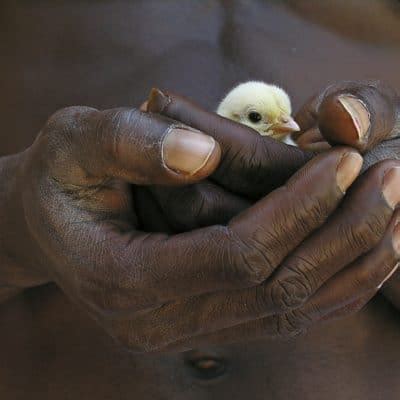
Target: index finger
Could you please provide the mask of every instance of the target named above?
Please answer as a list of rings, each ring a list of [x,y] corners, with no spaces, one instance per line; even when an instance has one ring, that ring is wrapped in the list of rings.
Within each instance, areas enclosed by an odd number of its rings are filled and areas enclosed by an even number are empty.
[[[153,89],[150,94],[147,106],[148,111],[164,115],[206,132],[215,139],[221,146],[222,156],[220,165],[212,176],[217,182],[231,191],[253,198],[258,198],[266,194],[283,183],[300,168],[312,157],[312,153],[303,151],[298,148],[284,144],[268,137],[263,137],[250,128],[205,110],[186,98],[169,92],[163,92],[158,89]]]
[[[209,244],[206,252],[203,247],[200,253],[190,255],[191,263],[185,260],[185,254],[176,254],[181,251],[180,246],[174,245],[173,250],[176,256],[173,260],[174,272],[163,275],[162,286],[156,289],[158,294],[169,287],[182,287],[178,296],[167,298],[170,302],[164,306],[161,314],[157,309],[151,318],[147,315],[139,316],[133,321],[152,337],[158,335],[156,328],[164,325],[161,341],[165,345],[179,338],[192,336],[234,325],[251,319],[255,312],[254,304],[260,305],[261,297],[254,298],[255,292],[259,292],[255,286],[271,275],[292,250],[298,246],[309,234],[323,224],[326,219],[336,207],[343,196],[343,192],[351,183],[361,168],[361,156],[346,149],[336,149],[313,159],[290,179],[286,186],[279,188],[247,210],[231,220],[226,229],[230,243],[219,238],[205,238],[208,230],[203,230],[201,235]],[[228,243],[231,250],[229,257],[219,258],[219,262],[224,261],[226,265],[206,265],[226,249]],[[252,286],[253,290],[222,292],[223,289],[238,289],[238,286]],[[208,290],[197,290],[202,283],[202,279],[206,279]],[[228,286],[230,278],[236,270],[236,284]],[[186,254],[194,248],[188,241],[184,250]],[[185,234],[171,238],[170,245],[179,238],[189,237]],[[150,262],[142,262],[147,271],[151,266]],[[186,316],[176,321],[177,314]],[[198,272],[192,268],[200,263]],[[238,268],[242,270],[241,276],[237,275]],[[198,321],[208,322],[199,325]]]

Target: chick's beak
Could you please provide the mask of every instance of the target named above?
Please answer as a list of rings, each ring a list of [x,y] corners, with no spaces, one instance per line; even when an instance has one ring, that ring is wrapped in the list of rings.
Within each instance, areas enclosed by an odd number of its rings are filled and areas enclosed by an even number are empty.
[[[300,127],[299,126],[293,118],[289,116],[284,118],[279,122],[273,125],[273,130],[278,133],[287,134],[294,132],[300,131]]]

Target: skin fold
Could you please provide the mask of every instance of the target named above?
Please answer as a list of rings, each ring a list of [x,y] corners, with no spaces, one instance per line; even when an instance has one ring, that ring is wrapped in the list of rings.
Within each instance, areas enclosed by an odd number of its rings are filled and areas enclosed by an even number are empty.
[[[352,398],[398,398],[399,286],[395,275],[379,295],[376,288],[398,260],[395,242],[397,215],[393,210],[395,190],[385,199],[381,192],[396,175],[387,171],[398,165],[398,99],[388,87],[365,81],[371,77],[385,80],[392,89],[400,90],[398,34],[398,25],[388,32],[392,19],[398,17],[397,2],[381,2],[379,12],[360,19],[366,9],[333,2],[315,3],[312,8],[271,2],[201,2],[183,6],[174,2],[58,2],[5,2],[1,6],[6,35],[2,73],[7,88],[2,100],[2,155],[18,154],[1,158],[1,269],[3,273],[0,340],[0,392],[3,399],[56,399],[78,398],[115,399],[291,398],[313,399]],[[162,275],[157,285],[147,283],[137,297],[132,289],[136,282],[123,280],[125,291],[113,291],[108,304],[101,289],[108,276],[79,268],[102,252],[103,246],[87,253],[73,234],[73,221],[86,227],[84,240],[90,243],[92,232],[121,235],[132,230],[159,232],[147,244],[155,252],[152,240],[187,231],[176,238],[183,241],[198,228],[226,222],[245,208],[251,208],[229,224],[237,236],[263,243],[268,236],[271,198],[287,212],[307,204],[318,218],[302,220],[293,239],[278,242],[272,257],[267,248],[248,257],[253,274],[233,275],[227,281],[215,274],[212,281],[165,281]],[[298,175],[287,187],[299,194],[315,191],[322,210],[315,209],[311,201],[279,201],[282,183],[314,157],[313,148],[288,150],[228,121],[216,120],[208,113],[234,84],[251,78],[275,82],[289,90],[304,133],[311,129],[327,143],[345,142],[330,119],[333,114],[349,132],[345,143],[363,152],[365,173],[347,193],[339,210],[333,211],[343,195],[334,183],[341,155],[351,150],[342,147],[306,165],[307,186]],[[141,119],[146,131],[163,133],[171,122],[165,116],[210,134],[220,145],[222,163],[217,153],[203,176],[182,179],[160,169],[163,180],[147,187],[128,167],[131,159],[113,169],[113,176],[136,184],[134,188],[103,180],[108,161],[91,136],[100,122],[107,133],[128,126],[133,114],[114,107],[141,105],[153,85],[174,100],[164,107],[163,96],[153,97],[153,112],[165,115]],[[360,97],[370,111],[370,126],[362,141],[354,139],[354,125],[336,104],[342,92]],[[104,238],[104,263],[98,271],[105,273],[118,254],[112,252],[114,243],[107,234]],[[209,175],[205,182],[174,190],[158,186],[164,183],[190,183]],[[264,286],[265,265],[282,265],[280,271]],[[108,112],[79,108],[48,117],[62,107],[80,104]],[[349,16],[339,24],[327,17],[332,9]],[[206,251],[201,252],[199,271],[212,267]],[[307,266],[313,278],[298,286],[299,273]],[[183,263],[176,273],[186,275],[184,255],[170,253]],[[323,88],[342,80],[353,81],[330,89],[329,95]],[[329,242],[338,250],[333,253],[318,251]],[[113,230],[91,230],[100,226],[111,221]],[[350,225],[361,227],[353,243]],[[188,105],[169,90],[194,100]],[[118,287],[118,271],[113,269],[114,287]],[[293,296],[285,297],[285,285],[290,285]],[[295,239],[303,242],[294,253]],[[156,326],[169,327],[159,335]],[[133,325],[139,337],[129,336]],[[316,235],[309,234],[317,225],[321,227]],[[320,100],[308,102],[314,92]],[[187,316],[176,323],[175,314]],[[134,200],[134,213],[126,204]],[[131,351],[117,345],[111,335]],[[129,243],[139,237],[127,234]],[[272,192],[268,200],[256,201]],[[203,207],[189,209],[200,201]],[[116,119],[128,124],[113,125]]]

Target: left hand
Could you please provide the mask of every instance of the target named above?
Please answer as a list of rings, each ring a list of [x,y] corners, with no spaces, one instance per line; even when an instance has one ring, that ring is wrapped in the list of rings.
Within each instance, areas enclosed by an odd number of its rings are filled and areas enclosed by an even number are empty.
[[[218,140],[222,148],[222,163],[211,179],[182,189],[172,188],[154,188],[135,194],[149,210],[156,210],[152,228],[158,225],[158,229],[176,231],[217,223],[224,223],[251,204],[252,200],[260,197],[286,181],[289,176],[314,155],[315,147],[302,145],[304,151],[255,134],[248,128],[203,110],[193,103],[176,95],[153,91],[147,110],[160,113],[206,132]],[[314,127],[325,136],[323,149],[328,141],[332,143],[344,143],[355,147],[364,153],[364,170],[383,159],[400,159],[399,118],[399,100],[392,89],[376,83],[348,82],[331,86],[304,107],[296,117],[303,129],[298,140]],[[349,263],[336,260],[335,272],[325,276],[315,273],[307,260],[301,260],[301,247],[298,252],[296,270],[309,275],[315,280],[314,290],[299,295],[301,301],[295,298],[304,290],[300,287],[292,287],[293,303],[287,305],[280,315],[267,317],[256,322],[260,327],[260,336],[269,335],[262,327],[271,326],[272,317],[286,329],[282,329],[283,335],[301,332],[315,322],[352,313],[362,308],[379,289],[382,283],[382,268],[388,263],[396,264],[398,257],[398,245],[393,239],[400,215],[395,214],[386,231],[386,235],[376,247]],[[329,243],[328,252],[322,245],[325,234],[320,233],[319,247],[314,254],[320,254],[332,263],[340,241]],[[243,324],[218,335],[215,340],[229,341],[242,336],[250,327]],[[265,296],[265,287],[272,286],[274,280],[284,277],[287,281],[299,274],[284,264],[276,275],[261,286]],[[354,237],[349,239],[356,242],[363,239],[362,232],[354,232]],[[338,102],[338,96],[343,100],[343,95],[347,108]],[[352,117],[347,110],[356,110]],[[195,345],[203,343],[200,336]],[[352,99],[346,104],[346,94]],[[172,205],[179,204],[179,209]]]

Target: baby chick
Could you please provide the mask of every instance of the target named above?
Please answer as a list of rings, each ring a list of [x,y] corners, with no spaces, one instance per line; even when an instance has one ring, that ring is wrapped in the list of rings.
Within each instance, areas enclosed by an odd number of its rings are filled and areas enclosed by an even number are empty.
[[[238,85],[228,93],[218,106],[217,113],[222,116],[246,125],[254,129],[264,136],[270,136],[274,139],[284,141],[290,144],[294,144],[290,139],[290,134],[301,129],[291,116],[291,103],[289,97],[285,91],[277,86],[258,81],[250,81]]]

